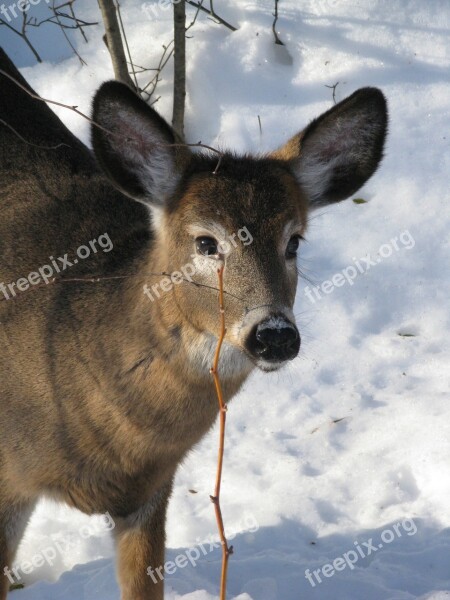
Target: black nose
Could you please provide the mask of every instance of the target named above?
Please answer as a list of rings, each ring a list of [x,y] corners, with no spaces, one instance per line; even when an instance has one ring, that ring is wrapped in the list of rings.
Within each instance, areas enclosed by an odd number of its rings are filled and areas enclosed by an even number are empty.
[[[263,321],[254,327],[250,335],[247,343],[248,349],[255,357],[271,362],[277,362],[290,360],[296,357],[299,351],[300,345],[300,336],[296,326],[289,321],[283,316],[273,316]]]

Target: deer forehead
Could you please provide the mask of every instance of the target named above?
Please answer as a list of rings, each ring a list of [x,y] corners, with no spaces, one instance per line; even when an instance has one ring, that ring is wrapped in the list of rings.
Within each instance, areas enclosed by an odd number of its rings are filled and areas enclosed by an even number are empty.
[[[177,222],[186,231],[193,236],[212,235],[218,239],[232,235],[245,226],[261,237],[279,238],[287,233],[302,233],[306,227],[308,208],[307,202],[293,176],[284,170],[278,169],[274,173],[264,164],[259,166],[255,160],[256,165],[248,175],[242,168],[242,164],[230,173],[230,165],[216,175],[209,173],[194,174],[185,183],[181,193],[169,209],[170,220],[175,227]]]

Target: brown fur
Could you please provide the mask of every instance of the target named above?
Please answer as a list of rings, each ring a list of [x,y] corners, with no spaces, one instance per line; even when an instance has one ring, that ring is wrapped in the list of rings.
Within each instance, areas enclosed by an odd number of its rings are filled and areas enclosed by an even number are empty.
[[[109,512],[116,522],[119,581],[123,600],[162,600],[163,583],[154,584],[146,569],[164,564],[164,525],[167,502],[178,464],[214,423],[217,413],[215,393],[209,369],[219,329],[215,272],[198,271],[194,284],[184,281],[152,303],[143,292],[143,283],[153,284],[162,278],[150,273],[173,272],[191,261],[195,246],[192,225],[218,222],[229,233],[246,226],[253,237],[252,245],[238,245],[226,259],[225,294],[228,332],[223,352],[222,379],[226,402],[238,392],[244,380],[258,362],[246,345],[256,325],[273,314],[291,315],[297,280],[295,264],[286,267],[284,229],[292,220],[299,235],[307,228],[308,196],[298,180],[302,168],[299,135],[275,155],[261,158],[224,155],[218,175],[212,173],[218,157],[171,150],[172,133],[159,116],[119,84],[109,83],[98,92],[93,117],[118,132],[127,130],[126,140],[135,136],[146,157],[163,151],[172,162],[165,201],[157,188],[147,191],[127,152],[131,148],[94,128],[94,147],[97,159],[114,185],[98,169],[90,152],[65,129],[51,111],[0,76],[0,113],[27,141],[41,145],[68,144],[58,150],[39,149],[21,142],[11,130],[0,127],[0,257],[0,283],[12,282],[49,262],[49,256],[75,255],[78,247],[107,232],[115,248],[109,253],[99,252],[60,274],[62,279],[101,277],[96,283],[69,281],[34,287],[7,301],[0,296],[0,380],[0,568],[12,565],[17,545],[36,500],[45,494],[90,514]],[[385,107],[380,92],[363,90],[347,111],[361,111],[361,105],[378,128],[364,149],[364,179],[373,173],[381,157],[386,125]],[[353,184],[342,170],[332,177],[332,201],[345,197]],[[5,55],[0,53],[0,67],[22,79]],[[148,128],[148,134],[119,112],[121,106]],[[0,600],[5,600],[9,581],[0,574]],[[156,181],[161,174],[155,167],[149,174]],[[345,106],[335,109],[347,119]],[[310,133],[315,153],[319,142]],[[309,128],[320,130],[323,125],[312,123]],[[325,118],[333,123],[333,112]],[[339,194],[340,176],[344,192]]]

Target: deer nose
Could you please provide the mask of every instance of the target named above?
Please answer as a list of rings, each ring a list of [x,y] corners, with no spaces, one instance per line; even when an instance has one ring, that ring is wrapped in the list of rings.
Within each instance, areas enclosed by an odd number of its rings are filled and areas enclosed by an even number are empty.
[[[256,325],[250,335],[248,342],[248,348],[255,357],[270,362],[279,362],[293,359],[297,356],[300,346],[300,335],[295,325],[289,321],[283,316],[273,316],[268,318]]]

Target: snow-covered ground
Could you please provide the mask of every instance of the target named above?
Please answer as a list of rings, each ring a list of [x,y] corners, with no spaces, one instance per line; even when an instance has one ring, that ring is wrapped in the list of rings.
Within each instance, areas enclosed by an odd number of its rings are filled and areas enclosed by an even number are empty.
[[[255,374],[230,406],[222,503],[227,528],[236,533],[229,574],[229,596],[241,600],[443,600],[450,597],[450,345],[449,341],[450,251],[450,4],[445,0],[281,0],[277,28],[286,47],[275,47],[271,31],[273,2],[269,0],[215,2],[216,11],[239,28],[234,34],[201,15],[188,42],[187,138],[248,152],[272,149],[332,104],[332,84],[338,101],[360,87],[373,84],[382,88],[390,104],[390,131],[385,159],[377,175],[356,195],[368,203],[347,202],[315,213],[300,258],[300,268],[313,283],[301,281],[295,308],[303,339],[301,356],[278,375]],[[51,562],[22,577],[26,589],[11,593],[18,600],[119,600],[109,523],[100,517],[92,519],[64,507],[42,502],[32,519],[16,561],[20,565],[41,554]],[[217,531],[210,499],[215,473],[217,434],[215,429],[191,454],[179,470],[168,519],[168,561],[185,554],[193,562],[166,577],[169,600],[214,600],[218,593],[220,550],[208,543]],[[0,27],[0,40],[32,85],[44,96],[89,110],[92,93],[100,82],[113,76],[100,29],[89,29],[90,44],[76,43],[88,65],[82,68],[75,57],[62,59],[37,30],[32,37],[42,49],[45,62],[37,66],[20,41]],[[155,66],[163,43],[170,41],[171,11],[155,4],[128,0],[121,4],[135,63]],[[169,67],[159,88],[158,110],[168,119],[171,111],[171,72]],[[57,114],[86,142],[88,135],[87,123],[62,108]],[[79,14],[87,20],[99,20],[96,2],[81,0]],[[322,284],[340,273],[348,276],[343,285]]]

